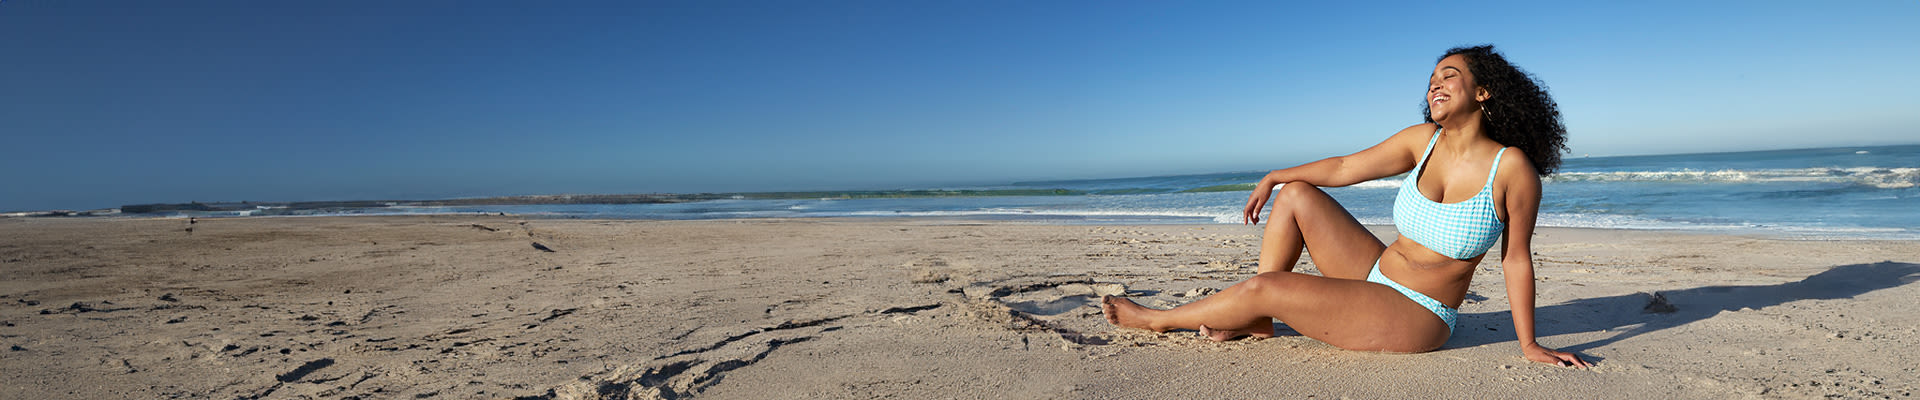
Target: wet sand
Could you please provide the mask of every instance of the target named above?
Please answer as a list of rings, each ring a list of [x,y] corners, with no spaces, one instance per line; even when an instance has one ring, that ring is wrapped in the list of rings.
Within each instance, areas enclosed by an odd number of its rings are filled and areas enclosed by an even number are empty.
[[[1415,397],[1536,398],[1562,395],[1591,398],[1911,398],[1920,383],[1920,282],[1920,241],[1796,241],[1694,233],[1543,228],[1536,240],[1540,341],[1598,362],[1590,371],[1529,363],[1519,358],[1495,252],[1477,272],[1455,336],[1440,351],[1408,355],[1342,351],[1281,328],[1281,337],[1214,343],[1187,331],[1157,333],[1112,328],[1100,316],[1096,296],[1123,292],[1150,306],[1171,307],[1251,276],[1259,228],[1236,225],[1063,226],[918,219],[683,221],[528,220],[509,217],[439,216],[203,219],[188,234],[186,220],[0,218],[0,364],[1,398],[880,398]],[[1673,307],[1647,307],[1655,291]],[[1315,273],[1309,257],[1298,271]]]

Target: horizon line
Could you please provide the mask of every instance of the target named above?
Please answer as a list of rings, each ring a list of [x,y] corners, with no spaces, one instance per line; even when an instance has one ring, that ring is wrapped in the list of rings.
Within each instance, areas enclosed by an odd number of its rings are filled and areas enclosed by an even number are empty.
[[[267,201],[245,200],[229,201],[225,200],[207,201],[194,200],[182,203],[130,203],[107,208],[19,210],[0,211],[0,214],[11,214],[61,212],[71,212],[76,213],[115,210],[132,205],[183,204],[302,203],[311,202],[406,202],[462,200],[543,196],[608,196],[631,195],[731,195],[816,192],[820,193],[839,192],[941,191],[957,191],[978,190],[982,187],[996,185],[983,183],[973,183],[971,188],[965,185],[939,186],[873,185],[868,188],[804,189],[745,192],[739,191],[668,191],[611,193],[599,192],[498,194],[494,195],[450,196],[421,199],[335,199],[271,200]],[[1880,147],[1920,146],[1920,142],[1895,144],[1783,148],[1709,152],[1661,153],[1650,154],[1584,155],[1578,157],[1563,157],[1563,160],[1725,154],[1755,153],[1788,151]],[[1196,176],[1246,173],[1256,173],[1264,170],[1253,169],[1213,172],[1154,175],[1043,179],[1017,180],[1002,180],[1001,186],[1087,181],[1188,177]]]

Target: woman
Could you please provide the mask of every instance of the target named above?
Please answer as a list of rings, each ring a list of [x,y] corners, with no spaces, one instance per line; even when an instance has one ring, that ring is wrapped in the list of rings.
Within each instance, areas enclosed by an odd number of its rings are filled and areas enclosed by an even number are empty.
[[[1424,98],[1427,123],[1407,127],[1378,145],[1356,153],[1271,172],[1256,184],[1243,212],[1247,223],[1260,223],[1259,213],[1278,186],[1265,231],[1256,276],[1209,297],[1169,310],[1149,309],[1122,297],[1103,298],[1103,309],[1111,324],[1150,330],[1193,329],[1216,341],[1245,336],[1271,337],[1273,319],[1279,319],[1302,334],[1345,349],[1418,353],[1438,348],[1447,341],[1477,265],[1496,242],[1504,243],[1501,261],[1520,350],[1528,360],[1567,366],[1589,366],[1575,355],[1543,347],[1534,341],[1534,288],[1530,244],[1541,194],[1541,176],[1552,173],[1559,163],[1566,135],[1554,102],[1533,77],[1510,64],[1490,46],[1451,48],[1435,65]],[[1385,246],[1319,187],[1348,185],[1408,172],[1395,201],[1394,222],[1402,236]],[[1310,252],[1323,277],[1291,272],[1303,249]]]

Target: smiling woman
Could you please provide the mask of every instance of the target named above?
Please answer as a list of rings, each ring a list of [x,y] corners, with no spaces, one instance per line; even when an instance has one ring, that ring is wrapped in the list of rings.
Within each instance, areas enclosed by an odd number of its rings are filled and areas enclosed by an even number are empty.
[[[1560,163],[1561,156],[1566,150],[1566,130],[1556,103],[1547,92],[1545,86],[1529,73],[1512,65],[1489,45],[1452,48],[1441,59],[1464,54],[1469,70],[1474,72],[1475,80],[1489,95],[1480,105],[1487,116],[1481,125],[1488,136],[1496,142],[1523,149],[1540,175],[1551,175]],[[1429,123],[1435,123],[1432,99],[1423,99],[1422,116]]]
[[[1451,48],[1435,65],[1425,92],[1427,123],[1411,126],[1360,152],[1270,172],[1254,185],[1244,210],[1245,221],[1254,224],[1277,186],[1281,186],[1263,236],[1257,276],[1204,299],[1168,310],[1149,309],[1124,298],[1108,297],[1102,303],[1109,323],[1148,330],[1193,329],[1217,341],[1244,336],[1272,336],[1276,318],[1305,335],[1342,348],[1367,351],[1422,352],[1442,347],[1453,333],[1457,312],[1475,271],[1490,249],[1504,240],[1501,261],[1521,354],[1533,361],[1583,367],[1589,365],[1575,355],[1549,349],[1534,342],[1534,284],[1530,244],[1541,196],[1541,177],[1556,169],[1566,136],[1555,104],[1537,81],[1509,63],[1490,46]],[[1406,172],[1394,204],[1394,223],[1402,237],[1385,246],[1320,186],[1346,186]],[[1292,272],[1302,250],[1310,251],[1322,277]]]

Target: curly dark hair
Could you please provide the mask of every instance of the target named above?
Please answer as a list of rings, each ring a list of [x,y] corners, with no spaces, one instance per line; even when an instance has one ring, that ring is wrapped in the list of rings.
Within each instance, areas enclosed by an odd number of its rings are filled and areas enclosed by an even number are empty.
[[[1463,55],[1476,84],[1486,89],[1492,96],[1481,104],[1486,113],[1482,126],[1490,138],[1505,146],[1517,147],[1526,153],[1540,176],[1552,175],[1561,162],[1561,153],[1565,152],[1566,131],[1556,104],[1549,94],[1545,84],[1529,73],[1511,64],[1491,45],[1457,47],[1450,49],[1435,62],[1454,55]],[[1432,123],[1430,107],[1423,99],[1422,114],[1425,121]]]

